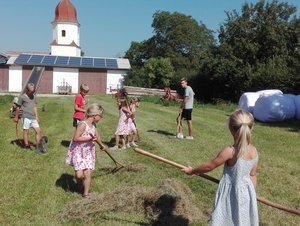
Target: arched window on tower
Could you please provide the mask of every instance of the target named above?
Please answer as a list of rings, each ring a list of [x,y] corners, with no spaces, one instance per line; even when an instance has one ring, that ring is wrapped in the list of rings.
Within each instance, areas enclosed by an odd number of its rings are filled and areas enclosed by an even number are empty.
[[[66,31],[64,30],[62,30],[62,37],[65,37],[66,35]]]

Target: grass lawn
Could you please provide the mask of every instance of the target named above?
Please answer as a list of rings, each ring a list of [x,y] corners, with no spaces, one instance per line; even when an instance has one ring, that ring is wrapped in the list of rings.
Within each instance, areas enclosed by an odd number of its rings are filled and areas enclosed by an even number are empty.
[[[12,96],[0,96],[0,108],[1,128],[0,139],[1,149],[0,154],[1,176],[2,180],[0,188],[0,225],[80,225],[84,224],[95,225],[149,225],[150,221],[142,213],[110,211],[89,216],[88,224],[84,219],[71,219],[62,214],[69,203],[83,200],[75,190],[75,182],[72,168],[64,164],[68,144],[73,135],[72,118],[74,96],[38,97],[39,106],[45,105],[45,112],[39,109],[40,123],[43,133],[49,137],[49,149],[47,154],[38,154],[34,151],[29,151],[21,148],[14,142],[17,138],[15,124],[10,120],[8,112],[12,104]],[[166,106],[151,102],[142,102],[137,114],[137,123],[141,139],[140,148],[184,165],[195,166],[212,158],[226,145],[232,144],[232,139],[227,127],[227,117],[235,109],[235,105],[197,105],[193,112],[194,140],[179,140],[173,138],[176,127],[175,119],[178,113],[178,107],[173,104]],[[300,147],[300,121],[290,121],[270,124],[256,122],[253,134],[253,143],[259,151],[259,160],[257,192],[259,196],[280,204],[300,210]],[[114,166],[112,160],[103,152],[97,148],[96,169],[93,174],[91,192],[95,194],[103,194],[130,186],[138,186],[148,188],[157,187],[164,179],[171,178],[186,184],[196,196],[195,204],[200,210],[202,217],[195,225],[207,225],[208,220],[217,185],[211,182],[196,176],[189,177],[175,168],[136,153],[131,148],[124,151],[109,151],[122,164],[141,164],[145,166],[146,170],[142,172],[121,172],[109,174],[99,169],[103,167]],[[105,109],[104,119],[97,126],[104,142],[109,142],[113,137],[118,119],[118,112],[115,100],[110,96],[90,96],[90,101],[100,103]],[[300,225],[300,217],[264,205],[259,203],[259,214],[261,225]],[[208,174],[219,179],[222,172],[222,167],[218,168]],[[33,131],[30,130],[30,141],[34,141]],[[19,125],[19,136],[21,137],[21,125]],[[185,134],[188,129],[184,123]]]

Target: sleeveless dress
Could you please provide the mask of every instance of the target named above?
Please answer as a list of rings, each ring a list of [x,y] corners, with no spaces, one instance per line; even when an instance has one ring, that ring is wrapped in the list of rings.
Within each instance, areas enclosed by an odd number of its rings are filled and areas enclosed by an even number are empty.
[[[95,143],[91,141],[83,142],[77,142],[73,140],[72,140],[70,145],[68,149],[68,151],[65,162],[69,165],[74,167],[74,170],[80,170],[89,169],[94,170],[95,168]],[[80,123],[85,123],[86,127],[85,130],[81,136],[84,137],[90,137],[89,133],[95,136],[96,129],[94,125],[93,124],[90,128],[89,126],[84,120]]]
[[[128,120],[129,132],[133,132],[136,131],[136,126],[133,118],[130,117]],[[136,111],[135,107],[132,107],[131,110],[132,113],[135,113]]]
[[[224,167],[223,175],[220,181],[216,195],[212,211],[210,222],[210,226],[218,226],[222,225],[231,226],[259,226],[257,203],[256,194],[255,189],[250,177],[250,173],[253,167],[257,164],[258,160],[258,153],[255,158],[251,160],[247,160],[242,157],[239,157],[236,162],[234,166],[228,166],[225,162]]]
[[[128,135],[129,133],[129,126],[127,117],[126,113],[122,110],[122,107],[119,111],[119,118],[118,125],[116,130],[115,135]]]

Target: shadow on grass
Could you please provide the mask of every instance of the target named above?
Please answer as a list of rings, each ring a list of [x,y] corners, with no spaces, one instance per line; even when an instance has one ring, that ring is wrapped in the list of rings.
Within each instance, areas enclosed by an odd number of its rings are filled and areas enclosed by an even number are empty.
[[[12,140],[10,143],[10,144],[17,145],[19,147],[23,148],[24,147],[24,143],[22,139],[14,139],[16,140]],[[34,146],[33,142],[29,142],[29,146]]]
[[[188,226],[189,222],[189,220],[181,216],[176,216],[172,213],[176,207],[176,202],[178,201],[176,198],[169,195],[162,195],[154,204],[154,209],[157,209],[160,213],[156,220],[153,221],[151,225],[154,226],[159,226],[163,225],[168,226]],[[149,206],[153,205],[153,203],[144,203],[145,210]]]
[[[65,192],[74,192],[79,193],[77,186],[77,185],[74,180],[74,176],[69,174],[64,173],[64,174],[61,175],[60,178],[56,180],[55,184],[57,187],[61,187]]]
[[[109,147],[113,147],[115,144],[115,138],[114,137],[109,140],[111,141],[102,141],[103,143]]]
[[[269,122],[265,123],[258,121],[254,122],[262,126],[273,127],[285,128],[287,131],[294,132],[300,132],[300,120],[286,120],[288,121],[276,122]]]
[[[62,140],[61,143],[61,145],[65,147],[69,147],[70,143],[70,140]]]
[[[161,134],[167,136],[175,136],[174,133],[171,133],[167,131],[161,130],[149,130],[146,132],[149,132]]]

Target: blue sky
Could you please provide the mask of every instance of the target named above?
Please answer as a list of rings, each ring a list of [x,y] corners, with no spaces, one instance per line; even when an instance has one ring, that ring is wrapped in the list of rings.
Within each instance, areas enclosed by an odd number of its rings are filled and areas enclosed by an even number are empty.
[[[201,21],[210,29],[217,32],[221,23],[225,20],[226,16],[225,11],[240,10],[245,0],[71,0],[77,10],[78,20],[81,25],[80,32],[80,45],[86,56],[105,57],[113,57],[122,56],[129,47],[131,42],[135,41],[139,42],[150,38],[153,34],[153,29],[151,26],[153,20],[152,16],[157,10],[164,11],[175,12],[175,11],[191,16],[197,21]],[[50,52],[50,44],[52,40],[52,27],[51,23],[54,18],[55,7],[59,2],[59,0],[0,0],[1,29],[0,42],[0,52],[4,53],[11,50],[19,51]],[[300,15],[300,0],[279,1],[286,2],[297,7],[297,15]],[[248,0],[247,3],[255,3],[258,1]]]

